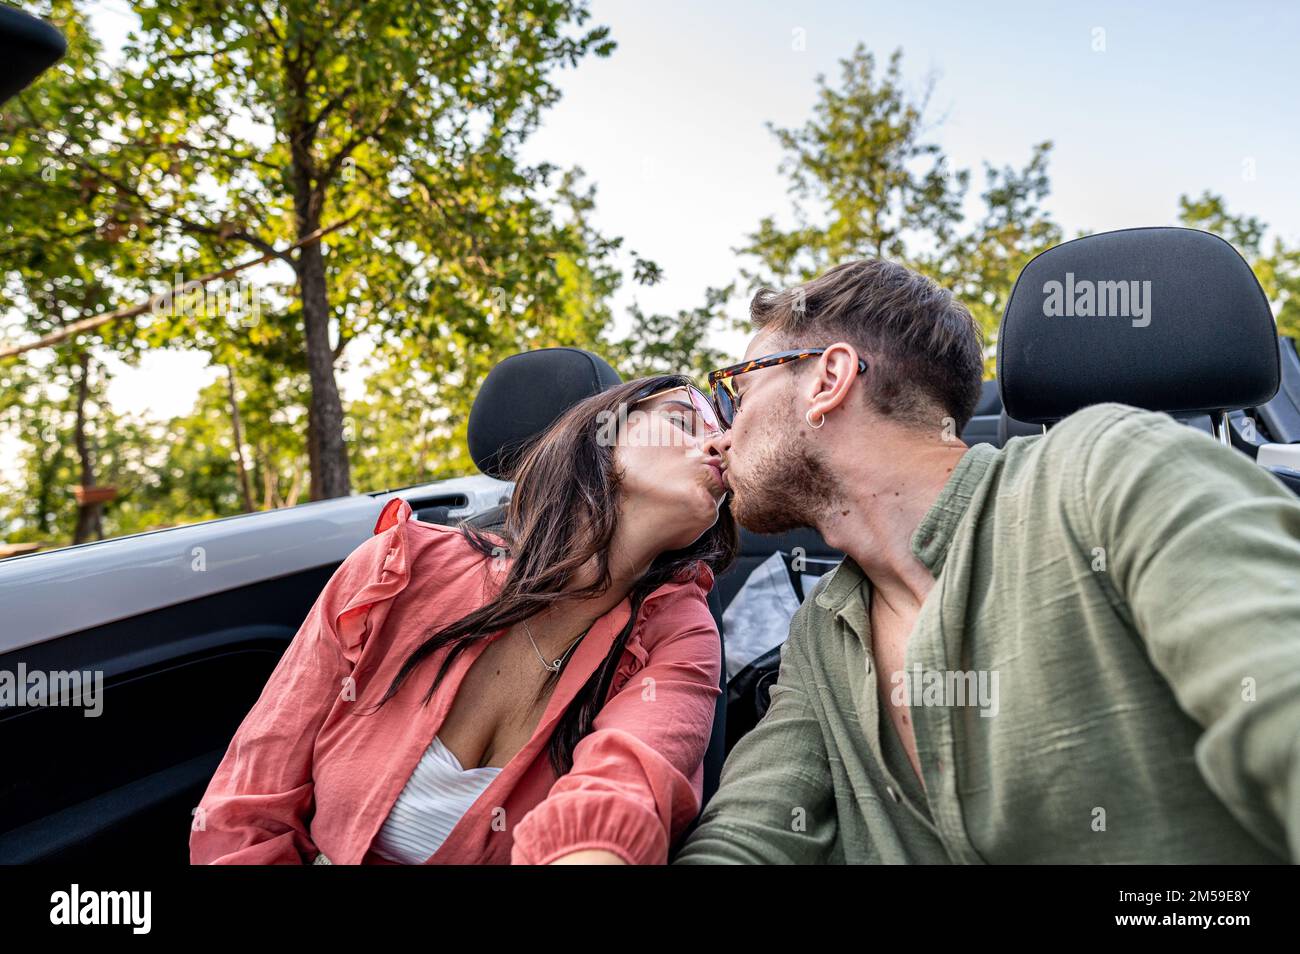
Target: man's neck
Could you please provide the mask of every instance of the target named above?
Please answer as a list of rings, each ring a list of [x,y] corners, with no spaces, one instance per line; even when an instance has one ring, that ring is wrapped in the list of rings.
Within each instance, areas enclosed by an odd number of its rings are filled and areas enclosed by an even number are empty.
[[[938,497],[968,447],[963,442],[925,443],[903,439],[889,446],[873,445],[870,454],[847,455],[832,465],[840,476],[841,495],[819,514],[816,527],[827,544],[850,555],[871,581],[874,597],[882,600],[889,612],[900,615],[915,614],[934,582],[930,569],[915,556],[910,545],[914,533]]]

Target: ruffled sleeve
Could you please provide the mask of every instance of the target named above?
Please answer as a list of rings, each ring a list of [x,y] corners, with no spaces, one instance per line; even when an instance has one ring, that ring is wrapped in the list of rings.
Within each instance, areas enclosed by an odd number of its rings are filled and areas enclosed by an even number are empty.
[[[645,660],[597,714],[592,731],[575,746],[573,768],[553,785],[547,797],[522,819],[514,831],[512,862],[518,864],[547,864],[573,851],[604,848],[631,864],[664,864],[671,845],[698,814],[702,796],[702,761],[711,733],[721,665],[718,631],[699,587],[687,582],[657,599],[647,600],[630,643],[644,648]]]
[[[354,557],[369,548],[356,574],[351,575],[356,587],[334,618],[334,632],[344,655],[353,666],[359,657],[368,631],[372,607],[390,600],[405,588],[410,578],[411,549],[409,542],[409,521],[413,512],[409,503],[401,498],[392,498],[384,505],[376,522],[372,537],[355,552]]]
[[[384,506],[373,535],[349,554],[330,578],[276,666],[253,708],[241,723],[194,814],[190,844],[191,864],[302,864],[317,853],[307,830],[314,807],[312,764],[313,740],[335,702],[349,686],[351,672],[363,646],[373,607],[400,591],[409,579],[409,556],[405,532],[412,508],[398,497]]]

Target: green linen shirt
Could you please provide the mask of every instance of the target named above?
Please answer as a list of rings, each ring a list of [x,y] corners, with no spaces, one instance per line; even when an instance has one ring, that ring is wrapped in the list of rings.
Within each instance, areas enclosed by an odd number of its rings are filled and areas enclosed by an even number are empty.
[[[882,704],[871,646],[868,578],[850,557],[824,576],[794,616],[766,717],[734,747],[724,767],[719,789],[675,861],[683,863],[1254,863],[1300,860],[1300,501],[1245,456],[1162,414],[1111,403],[1084,408],[1041,435],[1013,439],[1002,449],[976,444],[964,454],[910,540],[913,553],[936,577],[906,647],[906,668],[923,790]]]

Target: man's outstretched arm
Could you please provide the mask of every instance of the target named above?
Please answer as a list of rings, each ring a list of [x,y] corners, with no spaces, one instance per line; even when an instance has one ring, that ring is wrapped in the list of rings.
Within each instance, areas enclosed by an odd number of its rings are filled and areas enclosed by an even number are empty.
[[[1109,555],[1109,577],[1127,607],[1155,666],[1169,683],[1182,709],[1204,728],[1195,750],[1196,764],[1209,787],[1245,827],[1283,856],[1300,862],[1300,503],[1280,483],[1244,456],[1160,415],[1129,409],[1106,421],[1080,477],[1083,519]]]

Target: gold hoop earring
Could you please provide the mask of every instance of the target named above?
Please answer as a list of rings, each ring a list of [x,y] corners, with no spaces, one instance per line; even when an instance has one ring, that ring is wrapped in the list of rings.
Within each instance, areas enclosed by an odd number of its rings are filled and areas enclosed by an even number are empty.
[[[825,420],[825,416],[821,414],[821,422],[814,425],[811,419],[811,408],[805,414],[805,418],[809,426],[815,429],[821,428],[824,424]]]

